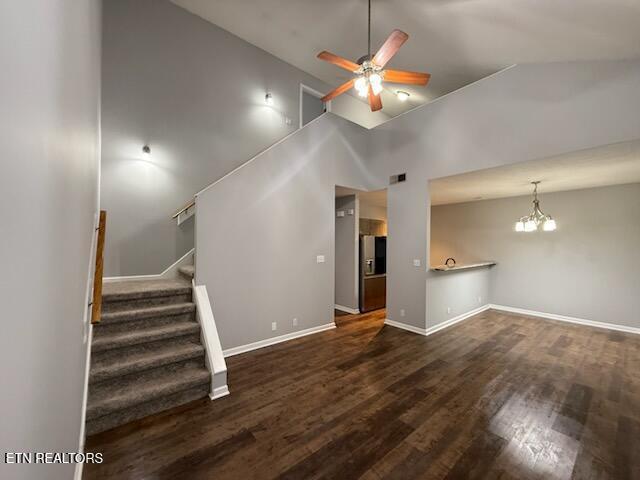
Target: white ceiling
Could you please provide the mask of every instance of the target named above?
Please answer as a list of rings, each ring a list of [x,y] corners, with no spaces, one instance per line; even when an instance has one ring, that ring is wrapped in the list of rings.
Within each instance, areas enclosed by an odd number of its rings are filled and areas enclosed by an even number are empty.
[[[470,201],[526,195],[532,192],[531,181],[540,180],[539,193],[571,190],[611,185],[640,182],[640,140],[590,149],[550,158],[519,163],[507,166],[483,170],[432,180],[429,185],[432,205],[437,205],[466,202]]]
[[[395,99],[391,89],[383,94],[384,112],[393,116],[461,87],[515,63],[640,58],[640,0],[372,0],[372,50],[377,49],[394,27],[409,33],[410,38],[389,64],[390,68],[430,72],[433,78],[427,88],[394,86],[392,90],[403,89],[412,94],[410,100],[404,104]],[[349,59],[355,60],[366,53],[366,0],[171,0],[176,4],[336,87],[350,77],[349,73],[315,58],[318,52],[325,49]]]

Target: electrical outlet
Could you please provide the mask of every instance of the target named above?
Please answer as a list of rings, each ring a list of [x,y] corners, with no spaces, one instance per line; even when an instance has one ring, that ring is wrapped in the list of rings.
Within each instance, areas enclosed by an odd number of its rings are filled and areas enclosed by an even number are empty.
[[[401,317],[405,317],[405,310],[403,309],[400,310],[400,315]]]
[[[450,314],[451,312],[451,307],[447,307],[447,314]]]
[[[277,322],[272,322],[271,326],[272,330],[272,331],[276,331],[277,329]]]
[[[298,320],[297,318],[293,318],[292,324],[294,325],[292,326],[297,326],[298,324]]]

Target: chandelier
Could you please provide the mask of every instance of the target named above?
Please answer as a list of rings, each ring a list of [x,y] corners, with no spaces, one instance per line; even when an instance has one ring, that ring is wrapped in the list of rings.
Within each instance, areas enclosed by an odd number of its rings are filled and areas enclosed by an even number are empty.
[[[534,186],[533,196],[534,195],[532,214],[522,217],[516,222],[515,227],[516,232],[532,232],[537,230],[541,224],[544,231],[553,231],[557,228],[555,220],[549,215],[542,212],[539,205],[539,201],[537,197],[537,188],[540,181],[531,182]]]

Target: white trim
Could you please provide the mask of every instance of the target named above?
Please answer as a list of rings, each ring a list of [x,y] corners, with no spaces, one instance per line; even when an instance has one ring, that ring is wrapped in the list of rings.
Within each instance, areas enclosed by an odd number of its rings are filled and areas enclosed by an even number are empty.
[[[336,304],[335,303],[334,308],[337,310],[351,314],[360,314],[360,310]]]
[[[571,323],[586,326],[624,332],[634,334],[640,334],[640,328],[636,327],[631,327],[583,319],[562,315],[547,313],[501,305],[491,304],[489,308],[496,310],[512,313],[537,317],[547,319]]]
[[[444,329],[454,325],[461,322],[486,310],[490,309],[490,304],[486,304],[482,306],[457,316],[433,326],[426,329],[425,335],[430,335]]]
[[[318,98],[322,98],[325,94],[314,89],[300,82],[299,95],[299,118],[298,127],[299,129],[303,127],[303,93],[306,92]],[[324,103],[325,108],[325,112],[331,112],[331,100]]]
[[[433,326],[425,329],[387,319],[386,318],[384,323],[388,325],[422,335],[427,336],[431,335],[439,331],[452,326],[491,308],[491,304],[487,304],[457,316]]]
[[[134,280],[156,280],[172,278],[176,277],[179,274],[178,269],[183,266],[189,264],[190,256],[194,255],[195,249],[193,248],[159,274],[141,275],[126,276],[104,277],[102,282],[109,283]]]
[[[389,319],[385,319],[383,324],[387,325],[421,335],[426,335],[426,329],[421,328],[410,325],[405,323],[394,321]]]
[[[193,299],[196,305],[196,316],[197,320],[201,326],[201,339],[202,343],[205,347],[206,356],[205,357],[206,365],[211,374],[211,388],[210,397],[212,400],[229,394],[227,383],[227,369],[218,333],[210,303],[207,291],[206,286],[202,285],[195,286],[193,281]]]
[[[212,389],[212,393],[209,394],[210,399],[213,400],[229,395],[230,393],[227,385],[222,386],[218,387]]]
[[[195,215],[196,211],[196,207],[195,203],[189,207],[185,210],[184,210],[176,217],[176,221],[178,226],[185,222],[188,219]]]
[[[224,358],[244,353],[265,347],[313,334],[336,328],[335,322],[330,322],[330,323],[283,335],[232,348],[227,349],[223,351]]]
[[[94,215],[94,223],[92,227],[92,236],[90,250],[86,289],[85,293],[86,305],[83,318],[83,326],[85,334],[84,339],[86,343],[85,364],[81,410],[80,429],[79,438],[78,453],[84,453],[86,437],[86,417],[91,359],[91,353],[93,326],[91,322],[92,310],[92,304],[94,284],[94,275],[96,262],[97,248],[98,230],[100,218],[100,211],[99,206],[97,211]],[[77,463],[74,472],[74,480],[81,480],[83,469],[83,463]]]

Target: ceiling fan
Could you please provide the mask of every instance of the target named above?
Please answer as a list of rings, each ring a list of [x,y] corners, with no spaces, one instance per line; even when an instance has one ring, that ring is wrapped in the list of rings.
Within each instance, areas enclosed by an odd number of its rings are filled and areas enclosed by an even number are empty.
[[[390,83],[411,84],[426,86],[431,74],[398,70],[384,69],[389,60],[395,55],[408,38],[407,34],[397,29],[393,30],[375,55],[371,57],[371,0],[368,0],[368,53],[355,62],[346,59],[324,50],[318,54],[318,58],[338,66],[353,73],[355,77],[336,88],[323,97],[321,101],[326,102],[355,87],[361,97],[368,97],[368,101],[372,111],[379,111],[382,107],[382,102],[380,96],[383,80]]]

